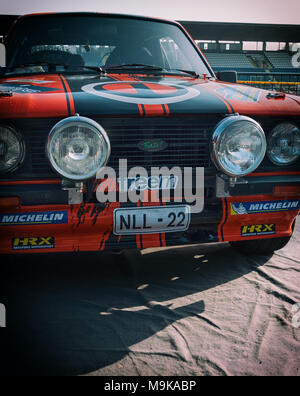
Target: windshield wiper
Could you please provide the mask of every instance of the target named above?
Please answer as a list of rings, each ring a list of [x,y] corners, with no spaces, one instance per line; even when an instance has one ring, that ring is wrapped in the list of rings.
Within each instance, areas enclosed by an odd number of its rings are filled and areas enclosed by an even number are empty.
[[[7,68],[8,71],[12,71],[16,69],[21,69],[38,66],[44,66],[48,67],[48,71],[56,71],[56,67],[63,67],[66,69],[75,69],[77,68],[90,70],[102,74],[106,74],[107,72],[120,70],[123,71],[156,71],[160,72],[173,73],[178,72],[188,74],[198,79],[200,76],[197,72],[188,70],[180,69],[166,69],[162,67],[154,65],[142,64],[126,64],[104,67],[97,66],[75,65],[70,65],[62,63],[49,62],[39,61],[34,62],[26,63],[13,66]]]
[[[16,65],[7,68],[7,70],[24,69],[24,68],[40,66],[42,67],[44,66],[48,67],[49,72],[51,70],[55,71],[57,67],[61,67],[68,68],[69,66],[69,65],[62,63],[49,62],[39,61],[35,61],[37,62],[33,62]]]
[[[80,65],[73,65],[75,66],[71,66],[75,69],[77,68],[90,70],[93,71],[94,71],[101,74],[106,74],[106,69],[105,71],[102,67],[98,66],[94,66]]]
[[[111,66],[99,68],[102,72],[118,71],[119,70],[123,71],[126,70],[133,71],[131,70],[142,71],[154,71],[170,73],[174,73],[178,72],[188,74],[196,78],[200,78],[200,75],[194,71],[187,70],[181,69],[166,69],[162,67],[154,65],[142,64],[125,64],[121,65]]]
[[[101,70],[105,71],[124,70],[132,70],[153,71],[157,71],[161,72],[174,73],[178,72],[188,74],[196,78],[200,78],[200,75],[194,71],[187,70],[181,69],[166,69],[162,67],[153,65],[141,64],[123,64],[125,65],[121,65],[106,67]]]
[[[171,71],[179,72],[183,73],[188,74],[196,78],[199,78],[200,76],[197,72],[188,70],[180,69],[172,69],[169,71],[173,72]]]
[[[143,64],[122,64],[124,65],[119,65],[106,67],[101,70],[108,72],[106,71],[123,70],[129,70],[156,71],[162,71],[164,70],[162,67],[158,66]]]

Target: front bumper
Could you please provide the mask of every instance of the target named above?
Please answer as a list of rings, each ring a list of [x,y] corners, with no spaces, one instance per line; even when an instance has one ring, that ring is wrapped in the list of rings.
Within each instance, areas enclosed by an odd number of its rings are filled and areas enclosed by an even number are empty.
[[[128,204],[112,203],[105,204],[93,203],[70,205],[66,202],[68,193],[62,190],[59,181],[47,182],[14,182],[6,183],[5,188],[1,188],[0,197],[0,254],[68,252],[81,251],[100,251],[117,249],[161,247],[197,243],[222,242],[291,236],[293,223],[300,210],[300,196],[299,175],[277,175],[266,177],[261,175],[256,177],[249,177],[250,182],[224,187],[223,196],[206,198],[203,213],[192,214],[190,227],[186,232],[129,235],[123,236],[113,235],[113,215],[115,209],[128,206]],[[31,204],[33,196],[41,202],[45,201],[48,203]],[[206,185],[211,185],[215,177],[208,179]],[[158,206],[149,202],[144,206]],[[19,199],[12,199],[8,197],[19,197]],[[218,196],[221,190],[219,185]]]

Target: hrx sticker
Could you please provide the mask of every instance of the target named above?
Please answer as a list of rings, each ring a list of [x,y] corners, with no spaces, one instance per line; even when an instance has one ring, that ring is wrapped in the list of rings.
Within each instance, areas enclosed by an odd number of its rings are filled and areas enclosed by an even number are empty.
[[[39,249],[51,249],[55,247],[55,238],[53,237],[28,237],[24,238],[14,238],[12,241],[12,249],[15,250]]]
[[[276,232],[276,225],[274,224],[261,224],[259,225],[246,225],[241,227],[241,234],[243,237],[250,236],[269,235],[275,234]]]

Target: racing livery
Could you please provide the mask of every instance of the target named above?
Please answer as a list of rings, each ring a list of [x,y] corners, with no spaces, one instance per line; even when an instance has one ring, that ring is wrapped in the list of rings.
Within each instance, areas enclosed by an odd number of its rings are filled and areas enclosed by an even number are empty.
[[[267,91],[223,81],[219,81],[195,43],[177,22],[121,15],[68,13],[24,16],[18,19],[6,36],[7,64],[0,73],[0,254],[27,254],[135,248],[139,249],[196,243],[229,242],[237,249],[251,253],[274,251],[283,247],[292,235],[294,222],[300,210],[300,98],[292,95],[273,96]],[[96,191],[104,180],[95,176],[105,165],[117,170],[120,158],[127,159],[129,169],[140,165],[149,171],[151,167],[204,168],[204,208],[198,213],[191,213],[189,202],[183,198],[179,204],[173,195],[168,203],[161,194],[167,187],[174,191],[178,183],[176,176],[153,178],[149,177],[121,178],[118,174],[109,187],[119,192],[133,190],[149,196],[148,201],[128,202],[98,202]]]

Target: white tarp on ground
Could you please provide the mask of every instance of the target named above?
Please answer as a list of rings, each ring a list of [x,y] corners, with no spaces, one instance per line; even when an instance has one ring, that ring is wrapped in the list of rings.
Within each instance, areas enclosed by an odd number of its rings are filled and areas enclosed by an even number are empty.
[[[226,244],[146,250],[141,253],[126,252],[126,260],[113,258],[111,254],[91,254],[47,256],[42,263],[37,255],[30,264],[22,259],[14,260],[13,264],[5,263],[5,268],[11,268],[5,278],[9,286],[3,297],[7,306],[8,323],[6,344],[10,359],[4,370],[13,373],[51,375],[55,374],[128,375],[299,375],[300,359],[300,329],[292,326],[293,315],[292,308],[300,299],[300,222],[298,221],[294,237],[288,246],[271,257],[261,256],[245,257],[234,251]]]

